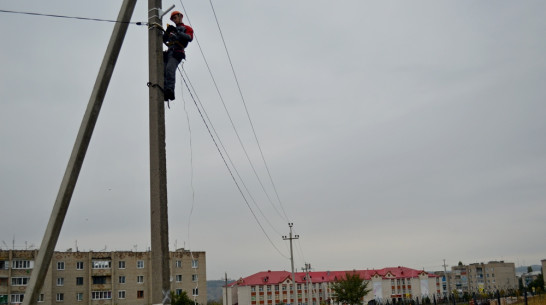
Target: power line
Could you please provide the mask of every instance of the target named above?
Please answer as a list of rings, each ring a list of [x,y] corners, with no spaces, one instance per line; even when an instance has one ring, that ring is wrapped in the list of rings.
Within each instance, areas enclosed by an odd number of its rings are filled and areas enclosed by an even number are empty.
[[[16,11],[6,10],[1,10],[0,8],[0,12],[3,13],[19,14],[36,16],[51,17],[56,18],[73,19],[90,21],[107,22],[114,23],[131,24],[140,25],[144,25],[147,23],[140,22],[120,21],[107,19],[93,18],[84,17],[70,16],[63,15],[47,14],[31,12]]]
[[[219,146],[210,129],[200,108],[198,107],[197,102],[193,95],[187,82],[186,83],[186,78],[182,77],[185,85],[203,121],[210,136],[218,151],[236,186],[244,200],[251,213],[261,229],[264,234],[271,244],[281,256],[286,257],[275,245],[267,233],[254,212],[251,207],[241,188],[237,182],[233,173],[227,163],[226,159],[222,153]]]
[[[224,100],[212,71],[204,53],[203,49],[200,44],[197,34],[194,34],[194,37],[209,73],[212,80],[214,86],[234,131],[246,157],[246,158],[250,165],[252,170],[269,202],[280,217],[284,218],[274,204],[265,188],[265,187],[257,172],[255,167],[244,145],[237,129]],[[227,152],[223,146],[216,131],[213,128],[220,142],[240,180],[243,181]],[[181,0],[180,2],[186,18],[188,19],[188,23],[191,25],[190,18]],[[258,205],[254,203],[262,215],[274,230],[280,235],[277,229],[274,228],[269,221],[261,211]],[[243,182],[243,185],[249,194],[249,195],[254,202],[254,199],[248,190]],[[285,212],[284,214],[285,220],[289,221]],[[254,135],[256,138],[256,134],[254,131]],[[279,198],[278,193],[276,198]],[[263,152],[262,154],[262,160],[263,158]],[[248,117],[248,110],[247,115]],[[266,167],[267,170],[267,164]],[[281,206],[282,209],[282,203]]]
[[[245,182],[234,163],[231,157],[223,143],[220,136],[216,130],[204,106],[201,102],[185,70],[183,69],[185,75],[188,80],[189,85],[195,94],[196,99],[202,109],[205,116],[208,121],[213,132],[228,160],[230,164],[240,181],[251,200],[258,210],[260,214],[266,221],[269,225],[277,234],[281,235],[281,233],[276,229],[265,215],[252,194],[248,188]],[[182,73],[179,68],[180,76],[183,77]]]
[[[203,115],[204,114],[208,120],[211,128],[207,125],[206,126],[213,141],[216,146],[219,153],[220,153],[224,163],[228,169],[232,178],[236,185],[244,200],[258,224],[269,241],[282,256],[286,258],[277,248],[267,234],[259,220],[249,204],[248,200],[245,195],[233,173],[233,171],[235,172],[246,192],[262,216],[266,221],[276,232],[280,234],[271,223],[262,211],[249,190],[227,151],[202,104],[201,105],[203,112],[202,114],[194,98],[190,91],[190,94],[204,122],[207,124]],[[202,56],[211,78],[222,103],[241,146],[252,169],[270,203],[281,218],[283,217],[277,208],[276,208],[266,190],[253,164],[241,139],[225,103],[209,64],[208,63],[202,47],[196,34],[193,35],[197,43]],[[180,1],[181,7],[189,24],[191,25],[191,20],[181,0]],[[190,89],[185,81],[187,80],[191,87],[191,82],[187,76],[185,69],[186,78],[184,81],[189,91]],[[234,171],[226,164],[228,159]],[[212,134],[211,127],[216,137],[216,141]],[[283,208],[284,217],[288,218]],[[256,134],[253,127],[254,136],[257,140]],[[223,150],[226,157],[221,152],[220,146]],[[195,96],[197,97],[197,94],[194,89]],[[238,85],[240,93],[242,91]],[[278,193],[276,198],[279,198]],[[247,116],[249,115],[247,110]],[[262,154],[262,160],[263,158],[263,152]],[[197,99],[200,104],[198,97]]]
[[[212,0],[209,0],[221,38],[231,67],[232,72],[238,88],[240,96],[246,112],[256,142],[262,159],[267,172],[274,191],[282,211],[286,219],[286,220],[290,220],[286,213],[274,182],[268,165],[265,158],[255,130],[254,125],[252,121],[244,98],[241,87],[238,80],[227,46],[213,5]]]

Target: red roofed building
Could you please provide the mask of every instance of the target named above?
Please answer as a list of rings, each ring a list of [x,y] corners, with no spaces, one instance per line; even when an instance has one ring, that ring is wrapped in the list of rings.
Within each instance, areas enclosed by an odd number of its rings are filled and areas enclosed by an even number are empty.
[[[272,305],[277,304],[318,305],[322,302],[334,305],[331,288],[331,283],[345,278],[346,273],[358,273],[363,280],[368,282],[368,287],[371,291],[364,299],[365,304],[372,299],[382,302],[405,299],[411,299],[438,296],[442,295],[440,280],[438,276],[419,270],[403,267],[393,267],[373,270],[330,271],[308,272],[295,273],[295,293],[296,303],[292,298],[293,283],[291,273],[287,271],[268,271],[260,272],[233,282],[223,288],[223,295],[227,295],[227,300],[223,300],[223,305]]]

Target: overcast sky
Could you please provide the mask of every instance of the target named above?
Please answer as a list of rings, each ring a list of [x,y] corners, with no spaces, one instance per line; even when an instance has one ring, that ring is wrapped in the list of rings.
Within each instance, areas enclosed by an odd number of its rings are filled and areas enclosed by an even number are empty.
[[[444,258],[448,265],[503,260],[522,265],[539,264],[546,256],[546,100],[546,1],[365,1],[359,0],[337,1],[213,1],[214,13],[209,1],[184,1],[183,5],[198,39],[189,44],[184,69],[224,146],[244,183],[237,181],[245,196],[240,193],[208,133],[190,95],[177,75],[176,99],[166,110],[170,247],[207,252],[207,279],[240,278],[264,270],[290,270],[289,245],[281,236],[289,234],[288,222],[294,222],[295,266],[299,269],[309,262],[316,271],[404,266],[417,269],[441,270]],[[1,13],[0,88],[0,248],[39,248],[114,23]],[[56,249],[62,251],[77,247],[81,251],[147,250],[150,246],[148,96],[148,29],[144,26],[130,25],[85,160]],[[0,9],[116,20],[122,1],[101,0],[84,2],[60,1],[1,1]],[[213,13],[217,16],[244,99],[243,105]],[[137,3],[132,21],[147,21],[147,1]],[[277,192],[273,189],[245,110],[247,109]],[[234,125],[260,180],[256,177],[232,126]],[[205,63],[206,59],[221,94],[220,98]],[[182,11],[181,2],[163,2],[164,9],[173,4]]]

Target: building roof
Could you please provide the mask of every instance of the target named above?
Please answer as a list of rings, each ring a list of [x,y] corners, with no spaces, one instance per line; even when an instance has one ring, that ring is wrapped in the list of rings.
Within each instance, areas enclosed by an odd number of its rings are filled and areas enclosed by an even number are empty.
[[[381,269],[354,270],[342,271],[319,271],[309,272],[310,281],[314,283],[333,282],[345,278],[347,273],[351,274],[354,273],[358,274],[363,280],[370,280],[374,277],[379,277],[383,279],[415,278],[424,274],[428,277],[436,277],[438,275],[430,274],[422,270],[418,270],[399,266],[397,267],[389,267]],[[285,271],[273,271],[269,270],[257,273],[230,283],[228,286],[236,286],[275,285],[285,282],[287,283],[291,282],[292,277],[291,272]],[[295,272],[295,279],[296,283],[306,283],[306,277],[307,273],[303,272]]]

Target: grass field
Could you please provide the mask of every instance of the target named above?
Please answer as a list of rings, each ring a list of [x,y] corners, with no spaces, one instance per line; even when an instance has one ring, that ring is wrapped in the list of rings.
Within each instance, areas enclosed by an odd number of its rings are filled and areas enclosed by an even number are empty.
[[[546,305],[546,296],[542,295],[540,295],[533,297],[529,297],[527,300],[527,304],[530,305]],[[521,299],[514,303],[511,304],[513,305],[525,305],[525,302],[522,297]]]

